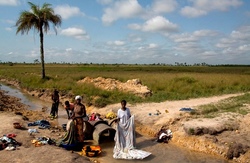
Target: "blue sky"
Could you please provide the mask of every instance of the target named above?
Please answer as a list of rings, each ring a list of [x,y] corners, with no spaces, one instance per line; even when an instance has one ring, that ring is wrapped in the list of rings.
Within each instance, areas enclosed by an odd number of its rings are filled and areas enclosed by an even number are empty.
[[[51,4],[56,14],[59,14],[62,18],[62,24],[57,30],[57,36],[51,25],[51,30],[44,36],[44,41],[45,63],[55,62],[84,63],[108,63],[149,64],[156,63],[175,64],[175,62],[191,64],[197,63],[220,64],[250,64],[250,0],[69,0],[30,0],[31,2],[40,6],[45,2]],[[26,0],[0,0],[0,62],[28,62],[33,63],[36,59],[40,60],[40,49],[39,34],[35,31],[31,30],[27,35],[16,34],[16,29],[15,24],[21,11],[31,9]]]

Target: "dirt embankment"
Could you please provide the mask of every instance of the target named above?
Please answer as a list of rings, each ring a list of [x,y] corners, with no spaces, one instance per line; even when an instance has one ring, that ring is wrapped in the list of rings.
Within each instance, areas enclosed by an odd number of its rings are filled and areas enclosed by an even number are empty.
[[[174,136],[171,142],[183,147],[193,150],[220,156],[231,159],[235,162],[249,163],[250,157],[250,152],[249,148],[250,144],[250,114],[245,115],[245,116],[237,114],[223,114],[216,118],[210,119],[203,118],[201,119],[193,119],[188,112],[181,112],[179,108],[186,107],[195,108],[200,105],[214,103],[227,98],[240,95],[241,94],[231,94],[233,95],[228,95],[216,97],[195,99],[179,101],[168,101],[160,103],[150,103],[131,105],[128,102],[128,106],[131,110],[132,114],[136,115],[136,131],[145,135],[154,136],[163,127],[167,128],[172,130]],[[116,112],[120,106],[120,103],[100,108],[91,107],[87,108],[89,112],[97,112],[104,116],[111,111]],[[50,100],[50,94],[52,93],[47,90],[34,90],[32,91],[28,91],[28,93],[41,99],[46,101]],[[60,94],[61,101],[71,99],[74,95]],[[158,110],[162,114],[155,115]],[[18,83],[11,83],[18,87]],[[34,114],[40,114],[39,112]]]

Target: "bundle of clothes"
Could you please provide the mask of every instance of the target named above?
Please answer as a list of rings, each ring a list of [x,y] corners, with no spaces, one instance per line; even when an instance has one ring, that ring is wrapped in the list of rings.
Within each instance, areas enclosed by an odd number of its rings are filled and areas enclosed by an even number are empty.
[[[170,139],[171,140],[173,136],[173,135],[172,131],[169,129],[163,129],[163,128],[157,133],[156,137],[157,135],[157,142],[162,143],[168,143]]]
[[[56,144],[55,140],[52,139],[48,137],[43,136],[45,137],[39,137],[31,141],[32,143],[32,145],[33,143],[35,147],[37,147],[48,144],[51,145],[55,145]]]
[[[18,142],[13,138],[17,135],[13,134],[6,134],[8,135],[3,135],[0,139],[0,150],[4,150],[2,149],[9,150],[14,150],[19,146],[21,146],[21,143]]]
[[[49,129],[50,127],[50,122],[49,122],[45,120],[40,120],[30,123],[28,123],[29,128],[31,126],[40,126],[37,128],[42,129]]]

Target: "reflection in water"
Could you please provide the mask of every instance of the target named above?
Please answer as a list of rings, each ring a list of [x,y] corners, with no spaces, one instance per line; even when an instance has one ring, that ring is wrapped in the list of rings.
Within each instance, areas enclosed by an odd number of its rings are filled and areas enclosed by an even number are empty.
[[[162,144],[156,142],[150,138],[141,135],[137,133],[136,143],[138,149],[142,149],[152,153],[149,157],[143,160],[129,160],[129,162],[132,163],[144,162],[151,163],[230,163],[226,160],[205,154],[200,153],[182,149],[170,143],[168,144]],[[2,84],[1,89],[7,91],[7,95],[14,96],[20,98],[22,103],[28,105],[30,110],[39,110],[43,108],[47,108],[48,115],[49,114],[52,103],[46,102],[22,92],[19,90],[9,86],[3,85]],[[105,163],[111,162],[122,163],[127,163],[128,160],[114,160],[112,155],[113,153],[114,142],[105,142],[101,144],[102,150],[102,154],[98,158],[99,161]],[[67,115],[65,111],[61,105],[59,108],[59,118],[57,119],[59,124],[67,123]]]

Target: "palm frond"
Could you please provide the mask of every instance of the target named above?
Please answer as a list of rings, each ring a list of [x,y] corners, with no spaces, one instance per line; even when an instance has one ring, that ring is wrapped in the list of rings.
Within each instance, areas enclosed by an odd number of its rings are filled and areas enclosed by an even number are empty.
[[[40,31],[41,28],[39,27],[43,27],[44,32],[47,33],[50,29],[50,23],[53,24],[55,32],[57,33],[55,26],[60,26],[62,22],[61,17],[60,15],[55,14],[53,8],[51,8],[51,4],[45,3],[43,4],[41,8],[37,5],[33,4],[32,2],[28,2],[31,8],[31,11],[24,11],[20,13],[20,16],[16,23],[16,25],[17,29],[16,34],[20,32],[21,32],[21,34],[27,33],[28,35],[29,30],[33,28],[34,29],[38,31]]]

